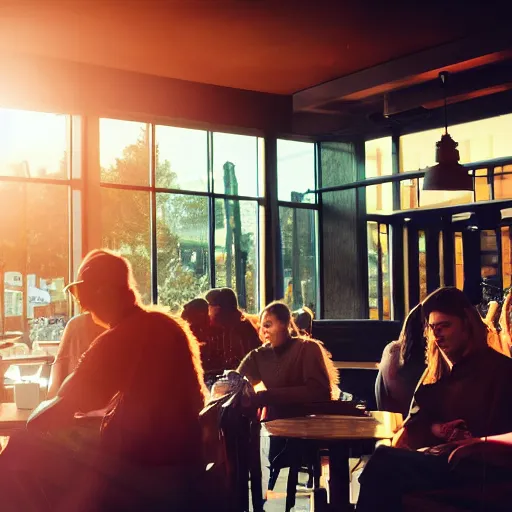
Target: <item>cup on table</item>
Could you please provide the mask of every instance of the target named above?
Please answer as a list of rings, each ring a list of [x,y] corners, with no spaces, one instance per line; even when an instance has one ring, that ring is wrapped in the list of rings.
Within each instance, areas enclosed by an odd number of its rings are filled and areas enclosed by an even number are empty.
[[[15,403],[18,409],[28,409],[33,410],[40,402],[40,387],[39,383],[35,382],[18,382],[14,384],[14,397]]]

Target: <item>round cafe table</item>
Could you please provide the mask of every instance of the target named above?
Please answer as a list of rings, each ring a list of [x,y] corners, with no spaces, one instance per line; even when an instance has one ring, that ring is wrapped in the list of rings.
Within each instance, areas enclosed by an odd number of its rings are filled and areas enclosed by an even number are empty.
[[[262,424],[262,428],[271,436],[302,439],[316,441],[320,447],[326,447],[329,452],[329,481],[330,511],[346,511],[352,508],[349,502],[349,492],[350,480],[348,459],[353,454],[361,455],[372,452],[376,441],[381,440],[391,439],[402,422],[402,415],[381,411],[376,411],[365,417],[355,416],[329,415],[311,415],[303,417],[280,419],[272,420]]]

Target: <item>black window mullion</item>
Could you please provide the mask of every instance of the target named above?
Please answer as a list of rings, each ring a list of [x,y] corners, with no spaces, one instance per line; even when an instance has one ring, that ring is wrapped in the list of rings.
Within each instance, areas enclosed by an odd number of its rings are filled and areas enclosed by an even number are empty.
[[[215,227],[216,223],[215,208],[215,199],[212,195],[214,185],[213,180],[213,136],[212,132],[208,132],[207,141],[207,162],[208,184],[209,197],[208,199],[209,241],[209,251],[210,283],[211,287],[215,287],[216,283],[215,260]]]
[[[151,286],[152,302],[157,305],[158,301],[158,267],[157,240],[156,189],[156,152],[155,129],[155,125],[150,123],[150,159],[149,157],[150,165],[150,211],[151,215],[150,220],[150,229],[151,237],[150,242],[151,252]]]
[[[377,222],[377,263],[378,261],[377,270],[377,286],[378,294],[377,292],[378,300],[378,316],[379,320],[383,320],[383,274],[382,270],[383,262],[382,247],[381,243],[380,230],[381,224]]]

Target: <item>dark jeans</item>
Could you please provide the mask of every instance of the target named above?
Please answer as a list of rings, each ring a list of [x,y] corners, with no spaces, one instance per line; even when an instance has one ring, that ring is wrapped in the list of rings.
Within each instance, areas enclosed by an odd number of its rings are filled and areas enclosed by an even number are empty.
[[[473,504],[475,510],[491,510],[486,508],[481,508],[480,498],[484,495],[478,491],[482,488],[485,477],[486,484],[510,478],[509,474],[493,467],[484,467],[480,461],[475,462],[459,463],[455,468],[451,468],[448,464],[446,456],[429,455],[418,452],[386,447],[379,447],[370,459],[359,479],[361,486],[356,510],[360,512],[389,511],[402,511],[402,498],[408,494],[462,488],[470,489],[477,496],[477,500]]]

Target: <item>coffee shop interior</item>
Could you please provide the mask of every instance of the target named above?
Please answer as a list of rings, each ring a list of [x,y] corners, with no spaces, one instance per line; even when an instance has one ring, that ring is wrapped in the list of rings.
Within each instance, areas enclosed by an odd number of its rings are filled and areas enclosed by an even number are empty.
[[[107,248],[129,260],[144,305],[160,305],[179,317],[185,304],[215,288],[234,289],[240,309],[258,323],[260,311],[276,299],[284,302],[292,312],[312,311],[312,337],[323,343],[340,375],[341,397],[354,409],[331,419],[334,431],[353,411],[364,411],[358,444],[335,444],[335,434],[304,434],[297,437],[319,440],[343,450],[344,469],[329,463],[329,452],[322,445],[310,462],[285,464],[269,487],[266,463],[262,463],[264,510],[350,510],[358,491],[351,481],[378,442],[388,442],[406,414],[384,417],[374,389],[384,348],[398,337],[408,313],[439,287],[458,287],[484,318],[502,306],[512,282],[512,37],[498,6],[432,2],[406,6],[385,2],[227,0],[218,2],[185,1],[9,2],[0,8],[0,437],[7,456],[9,439],[23,428],[33,408],[46,399],[51,371],[66,324],[82,311],[64,287],[75,280],[81,260],[92,249]],[[262,436],[287,438],[288,419],[261,427]],[[406,510],[469,510],[452,501],[449,508],[421,508],[417,501]],[[152,372],[153,348],[147,343],[146,372]],[[256,480],[238,479],[236,485],[254,490]],[[251,510],[263,510],[252,492]],[[249,510],[248,503],[232,510]]]

